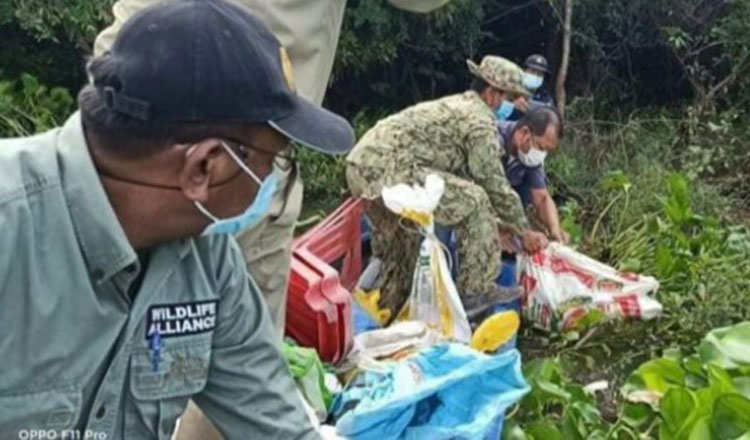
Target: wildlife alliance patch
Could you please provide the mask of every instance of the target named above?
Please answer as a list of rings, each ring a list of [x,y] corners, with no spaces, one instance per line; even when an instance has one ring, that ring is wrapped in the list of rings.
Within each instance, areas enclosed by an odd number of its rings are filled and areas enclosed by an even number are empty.
[[[154,305],[149,308],[147,315],[146,339],[150,339],[153,334],[158,330],[159,336],[163,338],[192,335],[212,331],[216,326],[218,300],[209,300],[207,301]]]

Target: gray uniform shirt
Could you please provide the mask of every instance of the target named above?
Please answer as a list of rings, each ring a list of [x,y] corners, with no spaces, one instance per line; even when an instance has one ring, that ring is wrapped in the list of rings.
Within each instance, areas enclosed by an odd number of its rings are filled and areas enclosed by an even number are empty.
[[[242,255],[232,237],[210,236],[186,239],[153,248],[140,286],[133,296],[127,293],[142,269],[135,252],[127,240],[102,187],[87,148],[80,117],[76,113],[62,127],[34,137],[0,140],[0,322],[4,326],[0,336],[0,439],[30,438],[30,431],[41,429],[56,433],[57,438],[77,438],[118,439],[168,438],[191,396],[227,439],[299,439],[316,438],[276,344],[267,310],[254,284],[247,278]]]

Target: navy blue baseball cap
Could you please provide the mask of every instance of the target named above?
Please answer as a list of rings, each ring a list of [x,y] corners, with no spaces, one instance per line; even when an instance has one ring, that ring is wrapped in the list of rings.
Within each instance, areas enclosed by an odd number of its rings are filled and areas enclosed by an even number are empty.
[[[545,57],[541,55],[535,54],[528,57],[525,62],[526,67],[532,68],[541,72],[545,73],[549,73],[549,68],[548,63]]]
[[[112,58],[115,72],[105,81],[93,78],[105,106],[118,113],[144,121],[167,122],[267,123],[290,139],[324,153],[341,154],[350,150],[356,140],[350,124],[339,116],[307,101],[296,93],[291,66],[285,50],[264,24],[245,7],[222,0],[180,0],[167,2],[141,10],[124,24],[107,56]]]

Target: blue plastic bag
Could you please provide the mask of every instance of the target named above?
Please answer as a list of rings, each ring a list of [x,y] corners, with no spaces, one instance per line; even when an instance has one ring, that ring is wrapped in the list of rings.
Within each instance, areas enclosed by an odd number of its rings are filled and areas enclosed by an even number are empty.
[[[356,300],[351,300],[352,319],[354,330],[354,336],[364,332],[381,328],[380,324],[367,313],[367,311],[362,308]]]
[[[338,396],[332,408],[337,431],[340,435],[356,440],[421,439],[498,439],[501,432],[505,411],[530,390],[521,373],[520,355],[516,349],[497,356],[489,356],[457,343],[446,343],[427,348],[414,357],[390,364],[384,372],[367,372],[361,375],[358,382]]]

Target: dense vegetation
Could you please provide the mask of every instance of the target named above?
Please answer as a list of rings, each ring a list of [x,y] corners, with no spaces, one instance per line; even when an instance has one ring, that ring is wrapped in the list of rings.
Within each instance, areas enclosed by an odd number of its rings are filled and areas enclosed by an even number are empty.
[[[726,383],[726,371],[717,371],[689,356],[709,330],[750,319],[750,238],[747,227],[750,217],[750,156],[748,139],[750,116],[750,0],[573,0],[573,37],[567,86],[566,135],[562,150],[547,161],[555,197],[562,207],[565,227],[581,250],[612,265],[654,275],[663,283],[658,298],[666,308],[662,319],[646,323],[596,324],[562,335],[542,335],[527,329],[520,341],[526,358],[534,392],[513,415],[513,438],[637,438],[637,434],[665,438],[735,438],[718,435],[713,425],[697,415],[701,425],[679,426],[678,419],[687,415],[701,389]],[[326,106],[348,116],[361,134],[381,116],[414,103],[464,89],[469,81],[464,60],[495,52],[520,62],[530,53],[544,53],[556,69],[560,61],[562,0],[452,0],[445,8],[428,15],[413,15],[392,8],[385,0],[349,0]],[[73,97],[85,80],[82,68],[98,29],[109,20],[109,1],[77,0],[13,0],[0,3],[0,136],[31,134],[59,124],[75,106]],[[305,152],[306,211],[309,215],[334,206],[344,193],[341,161]],[[695,379],[653,407],[623,405],[621,389],[630,375],[648,372],[661,376]],[[604,379],[609,388],[591,397],[578,385]],[[723,399],[717,408],[747,408],[748,402],[732,396]],[[685,414],[675,416],[664,405],[680,406]],[[748,398],[748,388],[733,391]]]

